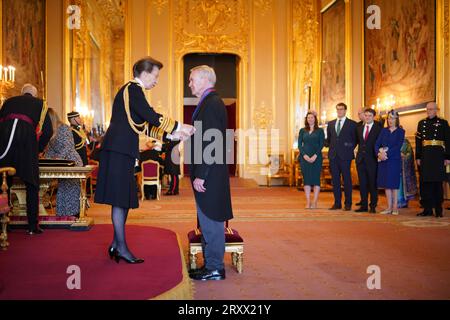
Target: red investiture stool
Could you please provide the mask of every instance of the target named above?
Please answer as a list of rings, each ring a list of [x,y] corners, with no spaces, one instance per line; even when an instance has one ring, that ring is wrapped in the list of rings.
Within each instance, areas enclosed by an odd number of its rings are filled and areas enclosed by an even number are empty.
[[[236,267],[238,273],[242,273],[243,267],[244,239],[243,239],[236,230],[233,229],[228,226],[228,221],[226,221],[225,230],[224,228],[225,236],[225,252],[231,253],[232,260],[232,264]],[[191,269],[197,269],[196,259],[197,261],[196,255],[202,252],[201,233],[200,227],[197,222],[197,228],[193,230],[188,233],[189,247],[189,260]]]
[[[1,227],[0,242],[0,246],[2,250],[6,250],[9,245],[7,235],[7,227],[9,220],[8,214],[10,211],[10,207],[8,199],[7,188],[8,190],[6,179],[7,175],[14,175],[16,171],[13,167],[5,167],[0,169],[0,173],[2,176],[2,182],[1,189],[2,193],[0,195],[0,214],[1,218],[0,219]]]

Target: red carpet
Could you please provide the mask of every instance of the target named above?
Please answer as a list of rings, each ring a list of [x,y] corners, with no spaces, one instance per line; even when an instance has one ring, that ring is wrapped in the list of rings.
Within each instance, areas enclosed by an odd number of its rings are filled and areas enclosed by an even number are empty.
[[[118,264],[109,259],[107,250],[112,238],[112,225],[96,225],[88,232],[77,232],[66,230],[45,230],[45,234],[33,236],[27,236],[23,230],[15,230],[9,234],[10,248],[6,251],[0,252],[0,300],[13,299],[147,299],[155,297],[177,286],[183,279],[183,264],[176,234],[166,229],[140,226],[127,226],[128,245],[136,256],[145,259],[145,263],[137,265],[131,265],[122,261]],[[81,289],[69,290],[66,284],[67,280],[73,273],[67,274],[67,268],[71,265],[78,265],[81,270]]]

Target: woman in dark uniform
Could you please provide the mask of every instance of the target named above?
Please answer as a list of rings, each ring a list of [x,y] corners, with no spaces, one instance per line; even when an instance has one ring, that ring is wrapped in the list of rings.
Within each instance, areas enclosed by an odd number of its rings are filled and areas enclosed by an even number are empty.
[[[112,205],[112,221],[114,229],[114,236],[113,241],[108,251],[109,255],[118,262],[122,259],[129,263],[141,263],[145,260],[136,258],[128,249],[125,238],[125,224],[129,209],[138,207],[137,189],[134,174],[135,161],[139,158],[139,151],[138,138],[139,134],[146,134],[153,138],[161,140],[168,139],[179,139],[183,140],[194,133],[194,128],[189,125],[181,124],[173,120],[164,117],[154,111],[147,101],[144,90],[152,89],[157,83],[160,69],[163,67],[162,63],[151,58],[147,57],[136,62],[133,67],[133,74],[135,79],[124,85],[118,92],[114,100],[110,124],[103,141],[100,156],[99,168],[95,198],[96,203],[108,204]]]

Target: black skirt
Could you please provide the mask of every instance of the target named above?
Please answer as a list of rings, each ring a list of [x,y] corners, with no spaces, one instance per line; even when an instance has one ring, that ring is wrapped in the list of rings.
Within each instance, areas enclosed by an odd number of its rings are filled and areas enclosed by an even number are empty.
[[[137,186],[134,171],[135,163],[136,159],[127,155],[108,150],[102,150],[100,153],[100,158],[95,197],[95,203],[107,204],[123,208],[138,208]]]

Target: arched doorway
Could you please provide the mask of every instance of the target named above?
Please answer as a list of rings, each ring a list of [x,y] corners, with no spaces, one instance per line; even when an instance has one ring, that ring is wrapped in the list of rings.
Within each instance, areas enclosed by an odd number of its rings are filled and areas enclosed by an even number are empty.
[[[237,84],[238,68],[240,60],[239,56],[233,54],[191,53],[183,56],[183,123],[192,123],[192,115],[197,105],[199,99],[191,94],[189,86],[188,87],[190,71],[193,67],[201,65],[207,65],[215,69],[217,78],[216,89],[222,98],[227,109],[228,119],[227,129],[237,130],[237,121],[238,89]],[[237,146],[234,141],[233,156],[234,162],[228,166],[230,176],[237,176],[236,155]],[[189,176],[189,166],[184,164],[184,174]]]

